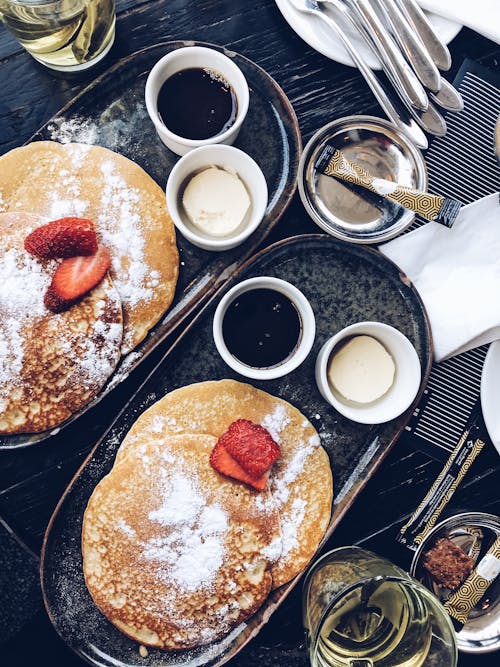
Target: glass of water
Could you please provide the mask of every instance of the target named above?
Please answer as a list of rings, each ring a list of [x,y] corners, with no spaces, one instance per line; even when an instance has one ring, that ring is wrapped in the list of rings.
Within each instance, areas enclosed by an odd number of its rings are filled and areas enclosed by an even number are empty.
[[[454,628],[444,608],[433,594],[403,570],[377,555],[356,547],[343,547],[329,552],[314,564],[304,581],[303,614],[312,667],[437,667],[455,667],[458,662]]]
[[[115,31],[115,5],[113,0],[0,0],[0,15],[5,25],[27,51],[37,60],[52,69],[63,71],[78,71],[91,67],[104,57],[113,44]]]

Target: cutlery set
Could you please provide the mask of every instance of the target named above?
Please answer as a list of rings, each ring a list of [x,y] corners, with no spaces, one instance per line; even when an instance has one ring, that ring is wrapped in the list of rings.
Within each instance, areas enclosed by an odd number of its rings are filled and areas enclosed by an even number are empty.
[[[439,38],[423,13],[413,0],[288,0],[299,11],[315,15],[328,25],[333,34],[339,38],[390,120],[394,123],[421,148],[428,148],[428,142],[424,132],[442,137],[447,131],[446,123],[438,107],[450,111],[461,111],[464,105],[459,92],[440,75],[440,70],[447,70],[451,64],[449,51]],[[354,33],[377,59],[387,80],[377,75],[370,67],[351,39]]]

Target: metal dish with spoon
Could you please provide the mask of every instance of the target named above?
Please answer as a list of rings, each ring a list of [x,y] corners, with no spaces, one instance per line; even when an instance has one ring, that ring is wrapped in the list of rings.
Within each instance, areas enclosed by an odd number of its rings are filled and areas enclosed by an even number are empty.
[[[350,185],[319,173],[315,167],[315,162],[327,144],[343,151],[351,161],[356,162],[376,176],[425,190],[427,185],[427,175],[423,156],[411,141],[388,121],[370,116],[350,116],[333,121],[322,128],[313,136],[305,147],[299,165],[298,186],[302,203],[311,217],[321,229],[338,238],[357,243],[380,243],[399,234],[411,224],[415,213],[380,196],[372,195],[364,189],[359,192]]]

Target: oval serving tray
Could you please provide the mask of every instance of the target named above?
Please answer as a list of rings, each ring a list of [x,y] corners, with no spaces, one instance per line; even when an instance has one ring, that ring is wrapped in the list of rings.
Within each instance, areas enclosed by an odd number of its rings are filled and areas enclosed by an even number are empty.
[[[288,98],[273,78],[252,61],[232,51],[205,42],[177,41],[158,44],[139,51],[119,61],[97,78],[34,135],[29,141],[54,140],[64,143],[77,142],[100,145],[122,154],[139,164],[163,189],[173,165],[180,159],[162,144],[147,113],[144,98],[145,81],[152,66],[165,54],[181,46],[200,45],[216,49],[234,60],[246,77],[250,90],[249,110],[235,145],[252,156],[263,170],[269,188],[269,200],[265,215],[259,227],[245,243],[233,250],[217,253],[202,250],[189,243],[177,231],[177,243],[180,254],[179,278],[174,301],[162,320],[153,328],[144,341],[122,360],[106,385],[92,401],[55,429],[33,434],[0,435],[0,449],[12,449],[28,446],[47,439],[101,401],[118,383],[126,379],[141,361],[203,302],[217,290],[228,277],[228,273],[245,261],[265,239],[287,207],[295,191],[298,166],[302,144],[297,118]]]
[[[279,242],[257,255],[235,272],[224,291],[243,279],[258,275],[271,275],[293,282],[310,300],[316,317],[317,333],[313,351],[300,367],[285,377],[266,382],[252,381],[255,386],[287,400],[301,410],[314,424],[331,459],[335,485],[334,510],[324,543],[398,437],[422,394],[432,363],[432,342],[427,318],[418,293],[398,268],[377,251],[345,243],[324,235],[303,235]],[[175,652],[148,649],[148,657],[140,657],[138,644],[121,633],[97,610],[85,586],[80,546],[82,519],[87,502],[96,484],[111,468],[119,445],[138,416],[166,393],[180,386],[209,379],[233,378],[246,381],[231,370],[218,355],[212,337],[212,318],[220,294],[209,302],[176,341],[92,451],[61,499],[47,528],[41,556],[41,578],[46,609],[57,632],[74,651],[93,665],[112,667],[143,665],[153,667],[208,665],[220,665],[230,659],[259,631],[297,582],[301,575],[271,594],[255,615],[220,642],[194,650]],[[422,384],[414,403],[403,416],[385,424],[372,426],[356,424],[344,418],[323,400],[316,387],[314,377],[315,358],[324,340],[347,324],[366,319],[385,321],[401,330],[415,345],[422,365]]]

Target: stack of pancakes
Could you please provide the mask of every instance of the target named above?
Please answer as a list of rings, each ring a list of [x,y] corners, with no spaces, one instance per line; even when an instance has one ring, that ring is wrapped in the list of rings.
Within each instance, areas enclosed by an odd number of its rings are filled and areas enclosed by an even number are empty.
[[[178,257],[173,223],[167,211],[163,191],[139,166],[120,155],[101,147],[51,142],[37,142],[13,150],[0,158],[0,355],[0,433],[35,432],[54,427],[90,401],[100,390],[115,368],[120,356],[132,350],[162,316],[172,301],[178,274]],[[40,261],[23,251],[24,238],[34,229],[52,220],[68,216],[89,218],[94,224],[99,242],[109,248],[113,260],[109,276],[83,300],[65,313],[53,314],[43,306],[43,296],[57,265],[56,261]]]
[[[111,622],[130,637],[146,645],[170,649],[186,649],[216,641],[255,612],[272,590],[286,583],[305,568],[323,538],[330,519],[333,488],[329,460],[311,423],[293,406],[251,386],[230,380],[194,384],[169,393],[140,416],[124,439],[111,472],[97,485],[85,511],[82,538],[82,547],[86,584],[97,606]],[[241,418],[263,425],[281,447],[281,458],[273,465],[267,489],[260,492],[216,472],[209,464],[210,454],[219,438],[233,421]]]

